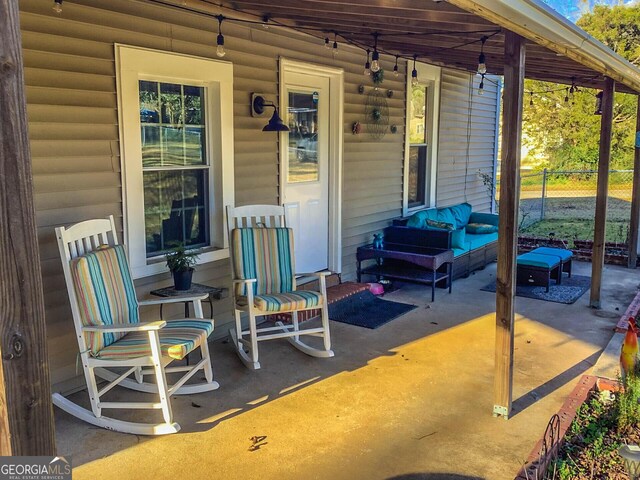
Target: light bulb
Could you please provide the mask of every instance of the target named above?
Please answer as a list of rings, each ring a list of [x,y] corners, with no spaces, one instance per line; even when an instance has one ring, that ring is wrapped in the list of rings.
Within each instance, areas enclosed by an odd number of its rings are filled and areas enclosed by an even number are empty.
[[[477,72],[480,74],[486,74],[487,70],[486,64],[484,63],[479,63]]]
[[[380,70],[379,57],[379,53],[375,49],[372,55],[372,60],[370,68],[371,72],[377,72]]]
[[[54,6],[52,7],[54,12],[58,14],[61,14],[63,10],[62,8],[62,4],[63,0],[54,0]]]
[[[484,96],[484,84],[485,83],[481,82],[478,89],[478,95],[482,96],[483,94]]]
[[[337,41],[334,40],[332,50],[333,48],[333,54],[336,55],[338,54],[338,45]]]
[[[415,68],[412,71],[412,75],[411,84],[412,86],[416,86],[419,84],[418,80],[417,71]]]
[[[396,64],[393,69],[393,73],[394,77],[398,77],[399,74],[398,69],[398,65]]]
[[[371,71],[370,64],[368,61],[365,65],[363,74],[368,76],[371,75]]]
[[[324,41],[325,42],[324,45],[326,49],[331,49],[331,46],[330,41],[328,37],[326,37]]]
[[[221,58],[225,56],[226,52],[224,46],[224,36],[220,33],[217,37],[217,44],[216,55]]]

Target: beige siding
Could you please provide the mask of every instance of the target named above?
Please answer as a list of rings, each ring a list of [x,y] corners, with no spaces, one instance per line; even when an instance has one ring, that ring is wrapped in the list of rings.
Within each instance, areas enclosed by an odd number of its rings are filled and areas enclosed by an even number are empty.
[[[496,103],[498,92],[497,79],[492,77],[485,80],[485,94],[480,97],[477,93],[480,78],[476,75],[449,70],[443,70],[441,82],[441,102],[436,194],[438,206],[445,206],[467,201],[473,205],[475,211],[490,211],[491,207],[490,197],[477,172],[492,173],[494,167],[497,114]]]
[[[122,230],[121,180],[117,122],[114,42],[215,58],[215,20],[155,5],[124,0],[93,0],[65,1],[63,15],[52,14],[50,2],[24,0],[20,3],[25,65],[25,75],[36,198],[38,234],[41,250],[52,380],[60,388],[69,388],[76,374],[75,363],[77,349],[53,230],[55,226],[113,214]],[[398,132],[377,141],[365,132],[353,136],[350,125],[356,121],[366,124],[364,109],[366,96],[358,93],[358,84],[372,88],[370,81],[362,75],[363,54],[342,44],[336,59],[323,46],[323,41],[273,27],[268,30],[226,22],[225,29],[227,60],[234,63],[235,191],[237,205],[256,203],[277,203],[279,177],[277,135],[260,131],[266,120],[250,117],[249,104],[251,92],[261,92],[276,96],[278,91],[278,57],[283,57],[343,68],[345,73],[343,205],[343,278],[354,277],[356,247],[371,240],[373,233],[380,230],[401,213],[404,124],[404,74],[396,79],[389,74],[382,88],[394,90],[389,102],[390,123],[398,125]],[[214,285],[229,286],[229,269],[226,260],[198,267],[195,280]],[[222,335],[230,318],[230,300],[215,302],[218,335]],[[139,294],[170,283],[168,273],[137,281]],[[383,56],[383,67],[391,73],[394,59]]]

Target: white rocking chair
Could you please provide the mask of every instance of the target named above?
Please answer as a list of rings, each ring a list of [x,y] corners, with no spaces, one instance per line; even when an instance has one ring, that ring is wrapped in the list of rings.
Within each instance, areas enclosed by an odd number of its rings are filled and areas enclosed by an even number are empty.
[[[213,378],[207,338],[213,330],[213,320],[204,320],[201,303],[206,296],[176,297],[144,301],[137,300],[124,249],[118,242],[113,218],[84,221],[69,228],[56,227],[56,233],[86,382],[91,405],[91,412],[57,393],[53,393],[53,403],[68,413],[96,426],[125,433],[144,435],[158,435],[178,432],[181,427],[173,421],[170,400],[171,395],[198,393],[217,389],[219,385]],[[186,301],[192,302],[196,318],[183,320],[139,322],[138,306]],[[160,409],[165,422],[155,424],[130,422],[102,416],[102,409]],[[160,402],[119,402],[103,401],[101,397],[117,385],[139,391],[158,394]],[[199,346],[202,359],[193,365],[168,367],[175,359],[182,359]],[[185,383],[200,370],[204,371],[206,381],[189,385]],[[186,372],[172,386],[167,383],[166,373]],[[146,375],[155,376],[155,383],[143,382]],[[96,377],[107,380],[107,384],[99,388]],[[117,373],[110,368],[119,368]]]
[[[258,342],[275,339],[285,338],[295,347],[307,355],[325,358],[334,356],[331,346],[326,291],[326,272],[295,274],[292,230],[286,227],[284,207],[268,205],[253,205],[234,208],[227,205],[227,222],[233,277],[233,293],[236,329],[230,330],[230,338],[241,360],[249,369],[259,369]],[[298,320],[298,311],[321,309],[322,327],[301,329]],[[279,313],[291,313],[292,325],[276,322],[276,326],[257,328],[256,317]],[[296,290],[296,276],[319,276],[320,291]],[[299,340],[302,335],[323,337],[323,349],[313,347]],[[243,329],[241,316],[243,312],[249,315],[248,329]]]

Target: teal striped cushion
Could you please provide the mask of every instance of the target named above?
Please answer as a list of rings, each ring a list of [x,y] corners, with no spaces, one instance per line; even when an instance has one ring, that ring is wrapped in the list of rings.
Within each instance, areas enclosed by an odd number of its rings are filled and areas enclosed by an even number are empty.
[[[254,298],[254,305],[259,310],[267,312],[284,312],[298,310],[302,310],[322,306],[322,296],[319,292],[299,290],[300,291],[286,293],[266,295],[259,295]]]
[[[204,342],[213,330],[213,322],[206,320],[185,319],[169,321],[158,333],[160,342],[162,355],[180,360]],[[97,358],[106,359],[121,360],[143,356],[150,356],[151,354],[148,332],[131,332],[125,337],[106,347],[96,354]]]
[[[293,233],[291,229],[285,228],[241,228],[232,230],[232,239],[234,279],[258,279],[253,285],[254,295],[273,294],[291,292],[294,287],[294,278]],[[242,296],[247,294],[245,284],[236,284],[236,296]]]
[[[102,248],[74,259],[70,264],[70,268],[72,276],[82,323],[86,326],[95,326],[125,323],[139,323],[138,304],[123,245],[117,245],[112,247]],[[84,335],[92,355],[124,336],[125,332],[105,333],[90,332]]]

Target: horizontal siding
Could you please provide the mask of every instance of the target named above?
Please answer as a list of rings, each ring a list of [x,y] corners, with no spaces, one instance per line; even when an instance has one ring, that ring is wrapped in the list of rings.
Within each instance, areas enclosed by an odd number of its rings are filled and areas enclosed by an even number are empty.
[[[61,390],[77,384],[75,364],[77,350],[62,272],[53,231],[54,227],[113,214],[122,232],[122,203],[114,51],[114,42],[206,57],[215,58],[215,24],[208,18],[151,4],[124,0],[91,0],[65,1],[63,16],[54,15],[48,2],[25,0],[20,3],[25,67],[25,79],[34,177],[36,212],[45,297],[52,382]],[[390,124],[398,124],[398,132],[377,140],[367,134],[364,110],[367,95],[358,94],[358,84],[370,85],[361,74],[363,52],[342,44],[336,57],[322,47],[322,42],[295,32],[274,28],[266,30],[228,22],[225,26],[226,58],[234,64],[235,194],[237,205],[256,203],[278,203],[279,168],[277,135],[260,132],[265,120],[251,117],[249,109],[250,94],[257,91],[274,96],[278,94],[278,58],[283,57],[342,68],[345,73],[343,195],[343,278],[353,278],[355,270],[355,249],[401,213],[404,125],[404,75],[386,78],[383,88],[393,90],[393,96],[388,99]],[[194,280],[214,285],[230,286],[229,262],[222,261],[199,266]],[[214,303],[217,335],[223,335],[231,316],[230,298]],[[168,273],[138,280],[136,285],[139,295],[146,296],[150,290],[172,283]],[[364,128],[361,135],[351,134],[351,124],[360,120]],[[382,57],[382,67],[391,72],[394,58]],[[143,311],[144,318],[154,318],[157,310]],[[167,314],[180,315],[181,305]]]
[[[478,96],[479,77],[466,73],[449,70],[443,70],[441,81],[441,102],[436,194],[437,206],[446,206],[466,201],[473,205],[475,211],[491,211],[491,200],[486,188],[478,176],[478,171],[493,173],[495,154],[495,138],[497,119],[496,105],[498,90],[496,78],[486,78],[484,88],[484,95]],[[469,115],[472,121],[468,123]]]

